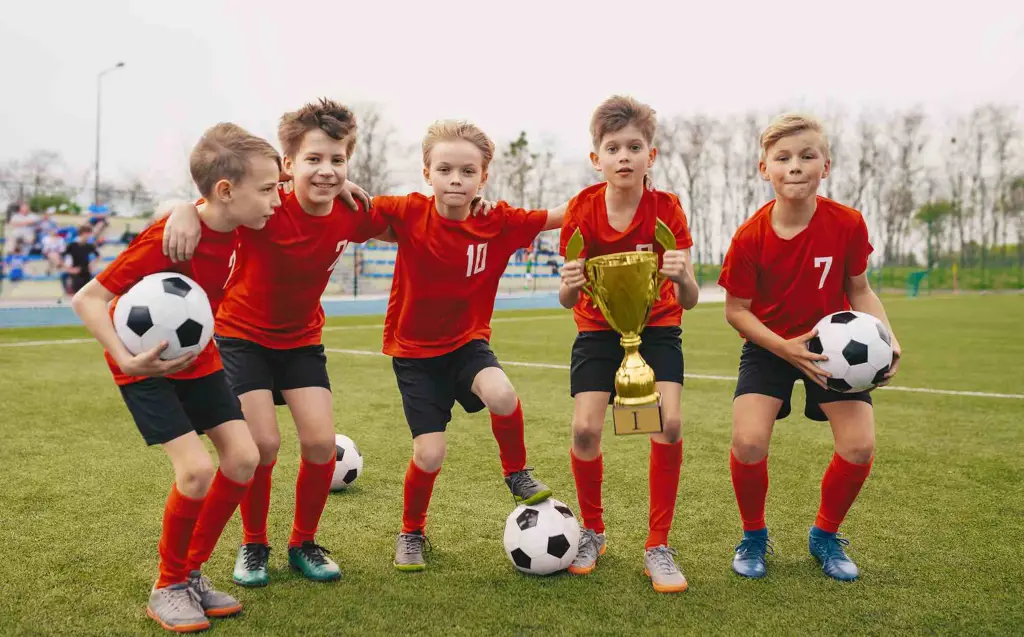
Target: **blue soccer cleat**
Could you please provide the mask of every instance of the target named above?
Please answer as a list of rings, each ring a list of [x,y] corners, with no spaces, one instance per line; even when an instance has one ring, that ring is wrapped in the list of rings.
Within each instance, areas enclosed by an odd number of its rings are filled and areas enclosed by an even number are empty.
[[[765,577],[767,573],[766,554],[775,554],[769,538],[767,528],[756,531],[744,531],[743,539],[736,549],[732,565],[733,570],[738,574],[745,577],[757,579]]]
[[[829,533],[815,526],[810,529],[809,536],[809,550],[813,557],[820,562],[823,571],[827,576],[840,581],[852,581],[858,579],[859,571],[855,563],[849,558],[844,549],[849,543],[848,539],[839,537],[836,533]]]

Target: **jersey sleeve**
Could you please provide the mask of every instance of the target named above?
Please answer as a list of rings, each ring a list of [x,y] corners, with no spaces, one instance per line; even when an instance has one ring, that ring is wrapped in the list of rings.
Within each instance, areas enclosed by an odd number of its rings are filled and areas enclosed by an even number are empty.
[[[407,203],[407,198],[400,196],[376,196],[372,198],[372,206],[370,211],[370,215],[373,220],[372,223],[383,225],[382,232],[390,226],[395,231],[396,235],[400,233],[400,230],[404,220]]]
[[[357,243],[361,243],[378,236],[387,230],[387,228],[391,225],[384,215],[378,211],[376,205],[372,206],[369,210],[366,210],[361,202],[357,202],[357,214],[361,215],[359,224],[355,232],[356,236],[353,240]]]
[[[847,252],[845,260],[845,273],[848,278],[858,276],[866,271],[869,255],[873,252],[873,248],[869,241],[867,227],[862,215],[858,215],[857,223],[854,227],[847,243]]]
[[[678,251],[691,248],[694,243],[689,230],[685,214],[677,197],[672,196],[671,201],[672,205],[667,219],[663,219],[675,236]]]
[[[510,207],[505,210],[507,215],[506,228],[510,245],[515,249],[529,247],[547,222],[548,210],[528,210]]]
[[[141,279],[150,274],[172,270],[174,265],[162,251],[162,224],[152,226],[139,235],[117,258],[99,273],[96,278],[107,290],[116,295],[123,294]]]
[[[738,231],[731,242],[723,263],[718,284],[733,296],[742,299],[752,299],[756,294],[757,276],[756,256],[749,239]]]

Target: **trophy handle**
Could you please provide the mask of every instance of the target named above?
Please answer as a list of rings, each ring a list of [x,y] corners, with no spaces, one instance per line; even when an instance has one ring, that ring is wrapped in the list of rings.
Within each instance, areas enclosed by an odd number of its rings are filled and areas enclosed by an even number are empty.
[[[655,238],[657,242],[665,251],[674,250],[678,247],[674,234],[664,221],[657,217],[655,231]],[[657,276],[657,282],[659,289],[667,277],[659,272]]]
[[[584,247],[584,240],[580,229],[577,227],[567,243],[566,248],[565,260],[568,262],[577,260]],[[588,280],[580,290],[593,300],[593,287],[591,282]]]

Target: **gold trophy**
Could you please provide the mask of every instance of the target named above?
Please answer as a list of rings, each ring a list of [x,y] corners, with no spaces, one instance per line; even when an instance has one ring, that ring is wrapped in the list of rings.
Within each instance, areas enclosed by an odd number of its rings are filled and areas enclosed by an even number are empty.
[[[660,394],[656,389],[655,373],[639,353],[640,336],[660,295],[660,287],[665,278],[659,272],[659,259],[655,252],[635,251],[604,255],[586,259],[584,266],[588,281],[582,288],[599,309],[611,327],[621,335],[620,343],[625,351],[625,356],[615,375],[614,383],[616,394],[613,407],[614,434],[650,434],[664,431],[660,408]],[[576,261],[585,246],[583,237],[578,227],[566,244],[566,261]],[[665,250],[676,250],[675,236],[659,218],[654,237]]]

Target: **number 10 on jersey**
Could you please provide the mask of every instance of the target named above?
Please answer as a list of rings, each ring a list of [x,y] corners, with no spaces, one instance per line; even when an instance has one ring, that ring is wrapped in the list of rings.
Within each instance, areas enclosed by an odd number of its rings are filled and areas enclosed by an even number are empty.
[[[470,244],[467,249],[467,263],[466,276],[468,277],[481,272],[485,269],[487,249],[487,243]]]

